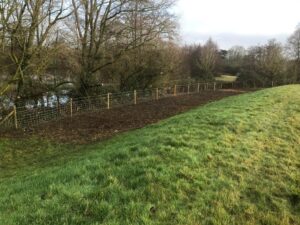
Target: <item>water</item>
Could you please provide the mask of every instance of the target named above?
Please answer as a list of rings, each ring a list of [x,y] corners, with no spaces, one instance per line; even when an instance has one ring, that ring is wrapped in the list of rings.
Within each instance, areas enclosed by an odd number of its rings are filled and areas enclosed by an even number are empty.
[[[27,109],[40,108],[45,107],[52,108],[56,107],[58,101],[57,96],[58,98],[58,95],[54,93],[45,93],[40,99],[34,100],[33,99],[29,100],[25,100],[23,104],[19,104],[24,106],[20,108]],[[2,96],[1,98],[0,96],[0,119],[1,121],[1,116],[6,115],[8,111],[12,110],[12,109],[15,104],[13,100],[6,96]],[[59,97],[59,103],[62,104],[66,104],[70,99],[69,94],[68,96],[68,91],[62,91],[62,93]]]

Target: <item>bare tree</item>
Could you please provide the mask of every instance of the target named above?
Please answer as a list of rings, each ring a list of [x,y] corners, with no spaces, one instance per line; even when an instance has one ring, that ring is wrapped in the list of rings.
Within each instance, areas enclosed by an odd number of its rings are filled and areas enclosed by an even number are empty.
[[[287,44],[287,48],[288,54],[291,59],[289,63],[289,72],[295,76],[296,80],[300,80],[300,27],[298,27],[295,31],[288,39]]]
[[[211,37],[203,46],[196,46],[192,47],[191,58],[191,67],[192,76],[197,79],[201,79],[206,81],[214,78],[214,74],[213,74],[216,67],[217,61],[219,56],[218,51],[218,47],[216,43],[212,41]]]
[[[74,31],[78,41],[80,52],[79,58],[82,68],[79,74],[79,89],[82,94],[88,95],[88,89],[91,82],[94,83],[96,78],[95,75],[99,75],[104,68],[113,64],[118,60],[126,53],[131,52],[130,54],[134,55],[136,61],[138,58],[136,51],[134,54],[132,51],[150,42],[159,36],[165,33],[170,26],[170,19],[167,11],[174,2],[167,0],[149,0],[145,1],[139,0],[92,0],[88,1],[72,0],[74,11],[74,18],[75,24]]]
[[[275,41],[277,40],[274,39],[272,40],[271,40],[264,46],[263,50],[263,56],[261,62],[261,67],[263,72],[268,79],[274,84],[275,81],[282,80],[283,78],[284,65],[285,61],[283,54],[283,48],[281,44]]]
[[[248,49],[248,53],[245,59],[244,70],[244,74],[246,69],[248,76],[252,81],[257,81],[263,84],[269,83],[271,85],[278,81],[282,81],[286,78],[284,76],[285,64],[285,60],[283,52],[283,48],[281,44],[277,42],[274,39],[269,41],[266,45],[260,46],[254,46]]]
[[[297,61],[298,62],[300,62],[300,27],[294,31],[294,33],[288,38],[287,45],[288,51],[291,57]]]
[[[230,63],[237,64],[241,64],[243,60],[243,57],[246,56],[247,53],[245,48],[241,46],[233,46],[233,47],[229,49],[227,53],[226,58]]]
[[[1,49],[6,52],[12,64],[10,68],[8,83],[16,86],[16,95],[19,98],[26,98],[28,94],[26,91],[33,91],[33,80],[41,80],[41,76],[44,74],[39,71],[46,67],[48,60],[47,49],[52,37],[53,37],[52,33],[56,25],[71,14],[70,8],[68,6],[63,0],[10,0],[8,1],[2,1],[0,25],[1,37]],[[7,86],[2,91],[2,95],[7,90]]]

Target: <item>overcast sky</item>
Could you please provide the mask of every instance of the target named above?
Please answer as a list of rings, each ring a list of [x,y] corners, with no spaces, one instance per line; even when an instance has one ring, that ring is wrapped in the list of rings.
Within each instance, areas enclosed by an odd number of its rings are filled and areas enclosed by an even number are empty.
[[[227,49],[234,45],[242,45],[246,47],[257,44],[264,44],[268,39],[275,38],[285,43],[286,38],[292,33],[300,22],[300,0],[178,0],[176,12],[179,17],[181,34],[181,41],[183,44],[188,43],[203,43],[210,37],[217,41],[220,48]]]

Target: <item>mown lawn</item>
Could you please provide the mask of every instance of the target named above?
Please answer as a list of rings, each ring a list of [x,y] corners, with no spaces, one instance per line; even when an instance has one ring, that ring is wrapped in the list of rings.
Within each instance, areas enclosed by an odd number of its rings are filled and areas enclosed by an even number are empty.
[[[8,225],[13,224],[102,224],[112,225],[141,224],[181,225],[212,224],[300,224],[300,85],[294,85],[265,90],[228,98],[171,118],[154,125],[119,136],[103,143],[81,146],[64,145],[33,140],[0,140],[0,224]]]

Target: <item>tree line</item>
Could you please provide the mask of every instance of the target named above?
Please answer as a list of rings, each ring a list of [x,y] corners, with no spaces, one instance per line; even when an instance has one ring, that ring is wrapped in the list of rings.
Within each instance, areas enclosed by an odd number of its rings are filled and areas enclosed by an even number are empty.
[[[211,81],[217,76],[224,74],[237,75],[239,80],[260,83],[277,81],[288,82],[300,81],[300,28],[289,38],[286,47],[274,40],[269,41],[266,45],[254,46],[248,49],[237,46],[227,50],[221,50],[215,42],[210,39],[203,45],[197,45],[181,46],[178,41],[178,32],[177,19],[171,10],[175,3],[175,0],[1,0],[0,7],[0,96],[6,96],[17,104],[29,99],[40,99],[47,94],[68,91],[68,95],[79,96],[90,96],[98,94],[108,88],[106,84],[117,84],[119,90],[143,89],[165,82],[176,80],[184,80]]]
[[[235,46],[227,50],[219,50],[217,43],[210,39],[203,45],[198,45],[186,46],[183,48],[185,52],[185,67],[191,77],[195,79],[209,81],[213,80],[216,76],[224,74],[237,76],[239,82],[247,82],[253,85],[257,84],[261,87],[265,85],[285,84],[290,83],[295,83],[300,81],[300,27],[298,27],[292,35],[287,40],[286,44],[282,44],[274,39],[268,41],[266,44],[262,45],[252,46],[247,49],[241,46]]]

